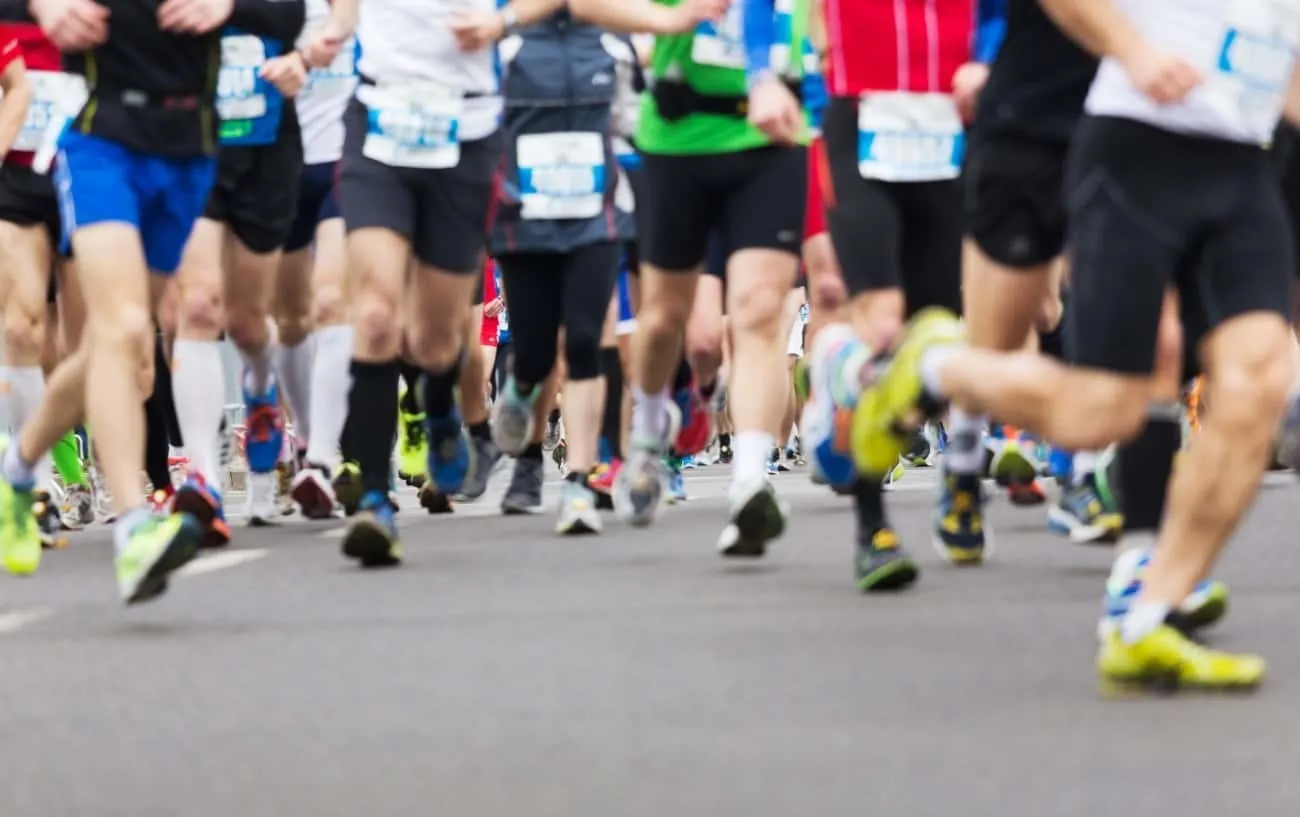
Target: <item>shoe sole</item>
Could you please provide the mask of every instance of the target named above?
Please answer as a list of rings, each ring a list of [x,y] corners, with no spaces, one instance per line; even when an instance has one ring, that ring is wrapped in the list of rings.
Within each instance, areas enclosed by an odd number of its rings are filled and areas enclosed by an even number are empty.
[[[445,494],[430,490],[421,490],[418,497],[420,505],[431,515],[436,515],[453,513],[454,509],[451,499]]]
[[[737,540],[719,550],[723,558],[735,558],[756,559],[765,556],[767,543],[781,536],[784,531],[785,524],[778,501],[769,491],[763,491],[750,498],[736,515],[732,523],[737,529]]]
[[[380,525],[369,519],[355,519],[347,530],[341,544],[341,551],[345,557],[358,561],[363,568],[389,567],[399,565],[401,560],[392,554],[393,543],[388,534]]]
[[[197,555],[203,535],[203,531],[199,523],[191,517],[186,517],[175,535],[148,570],[131,595],[126,598],[126,604],[131,605],[142,603],[159,597],[166,591],[170,575],[192,561]]]
[[[201,549],[215,549],[228,545],[231,539],[231,531],[228,524],[218,516],[218,505],[214,495],[205,489],[190,485],[182,485],[176,492],[173,499],[173,509],[177,512],[188,514],[196,521],[203,533],[200,545]]]
[[[1217,684],[1203,684],[1187,683],[1180,680],[1175,672],[1138,676],[1100,676],[1099,681],[1099,692],[1103,698],[1114,700],[1156,695],[1167,696],[1176,694],[1221,695],[1230,696],[1251,694],[1259,689],[1263,681],[1262,677],[1254,680]]]
[[[879,566],[858,579],[858,588],[865,593],[895,591],[904,589],[914,584],[919,577],[920,571],[919,567],[911,558],[901,557]]]
[[[305,479],[292,486],[290,494],[291,498],[299,507],[303,516],[308,519],[320,520],[333,518],[334,512],[334,503],[327,493],[315,480]]]

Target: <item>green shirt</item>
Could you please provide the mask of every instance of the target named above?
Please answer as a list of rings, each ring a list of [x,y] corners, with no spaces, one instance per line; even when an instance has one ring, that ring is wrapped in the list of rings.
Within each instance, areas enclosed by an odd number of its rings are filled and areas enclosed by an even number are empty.
[[[656,81],[663,79],[684,81],[700,94],[724,96],[746,96],[747,88],[744,62],[743,27],[740,11],[741,3],[736,0],[722,23],[716,26],[703,24],[690,33],[656,37],[650,72]],[[641,115],[636,140],[638,150],[653,154],[672,155],[702,155],[732,153],[768,146],[772,141],[744,118],[695,113],[670,124],[660,116],[651,92],[643,95]],[[777,0],[778,15],[783,15],[782,6],[790,8],[788,26],[778,25],[778,31],[789,30],[791,39],[774,50],[773,69],[790,78],[802,77],[801,45],[807,30],[807,0]],[[661,4],[675,7],[682,0],[655,0]]]

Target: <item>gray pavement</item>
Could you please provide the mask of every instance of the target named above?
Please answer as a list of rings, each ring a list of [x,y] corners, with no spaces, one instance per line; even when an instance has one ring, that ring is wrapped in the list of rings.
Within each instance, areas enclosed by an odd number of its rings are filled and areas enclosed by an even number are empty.
[[[794,506],[792,530],[762,564],[726,565],[714,554],[726,477],[718,467],[691,474],[691,502],[668,510],[652,530],[632,531],[611,520],[604,537],[557,540],[549,517],[497,518],[494,497],[453,517],[428,518],[410,500],[400,516],[409,564],[399,570],[362,574],[338,556],[336,525],[294,522],[272,531],[241,531],[234,549],[200,559],[158,603],[126,611],[115,603],[106,530],[81,533],[29,580],[0,577],[0,816],[5,817],[544,817],[838,817],[1107,817],[1111,815],[1296,817],[1300,799],[1293,777],[1300,752],[1300,649],[1296,645],[1300,552],[1295,546],[1296,490],[1289,476],[1274,477],[1221,569],[1234,592],[1232,614],[1213,638],[1215,645],[1262,650],[1271,660],[1271,678],[1253,698],[1103,701],[1095,689],[1093,629],[1108,552],[1067,544],[1044,533],[1042,512],[992,503],[998,552],[983,570],[948,569],[927,545],[934,473],[914,470],[889,500],[900,532],[925,564],[920,585],[902,596],[867,598],[855,593],[850,570],[851,519],[845,504],[792,473],[776,479]]]

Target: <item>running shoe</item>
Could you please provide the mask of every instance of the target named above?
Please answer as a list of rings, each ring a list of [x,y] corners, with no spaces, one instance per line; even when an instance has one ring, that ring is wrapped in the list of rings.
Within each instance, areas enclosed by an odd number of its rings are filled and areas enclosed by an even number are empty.
[[[622,466],[622,460],[615,459],[610,462],[598,465],[588,477],[588,486],[595,492],[596,505],[599,510],[613,510],[613,485],[619,470]]]
[[[0,560],[8,572],[15,575],[31,575],[38,569],[42,556],[41,534],[33,509],[34,502],[33,493],[34,483],[10,483],[0,475]],[[7,438],[0,435],[0,458],[13,442]]]
[[[510,482],[501,504],[502,514],[509,515],[538,514],[544,510],[542,499],[544,476],[544,464],[542,460],[521,458],[516,460]]]
[[[202,475],[197,472],[191,472],[176,490],[173,502],[174,511],[189,515],[200,527],[204,534],[201,543],[202,548],[215,548],[227,545],[231,538],[231,530],[225,518],[221,493],[206,481]]]
[[[925,433],[924,426],[913,433],[910,446],[903,454],[903,459],[906,465],[913,467],[926,467],[931,464],[932,446]]]
[[[1099,638],[1104,640],[1109,633],[1117,629],[1141,590],[1142,574],[1150,563],[1151,551],[1146,548],[1136,548],[1120,554],[1115,561],[1105,587],[1103,616],[1098,626]],[[1199,583],[1177,609],[1171,612],[1168,623],[1190,634],[1215,624],[1227,613],[1229,591],[1223,582],[1207,579]]]
[[[934,513],[933,544],[942,557],[955,566],[973,566],[981,564],[992,551],[992,535],[986,530],[982,512],[984,501],[982,480],[978,474],[952,474],[943,472],[939,499]]]
[[[550,455],[552,460],[562,475],[566,475],[568,471],[567,466],[567,444],[562,438],[552,450],[551,448]]]
[[[359,465],[353,462],[344,462],[336,470],[332,480],[333,493],[346,515],[351,516],[356,513],[361,501],[363,490]]]
[[[680,466],[680,460],[675,457],[667,457],[664,462],[668,474],[666,488],[665,502],[670,505],[688,501],[689,497],[685,485],[684,475]]]
[[[1118,540],[1123,530],[1123,516],[1112,507],[1108,507],[1099,494],[1094,474],[1088,474],[1080,483],[1064,489],[1057,503],[1053,504],[1048,511],[1048,528],[1077,543],[1112,543]]]
[[[408,411],[401,407],[408,405],[407,390],[404,386],[399,394],[398,451],[398,477],[409,484],[419,481],[422,485],[426,472],[429,448],[425,430],[426,415],[423,411]]]
[[[1039,466],[1025,446],[1019,438],[1004,439],[1001,446],[994,454],[990,465],[991,475],[998,484],[1004,486],[1026,484],[1036,479],[1039,473]]]
[[[910,446],[911,434],[925,422],[928,410],[938,410],[937,406],[921,406],[926,396],[918,369],[925,353],[939,347],[961,343],[963,338],[960,322],[949,312],[939,308],[927,308],[909,320],[904,337],[893,358],[873,384],[862,393],[855,410],[851,445],[855,462],[860,473],[881,477],[893,468],[901,454]]]
[[[596,505],[596,496],[589,486],[582,482],[566,479],[562,486],[555,532],[560,535],[574,535],[600,533],[603,526]]]
[[[860,590],[865,593],[903,589],[914,583],[919,576],[919,566],[902,548],[894,531],[888,528],[881,528],[873,531],[866,544],[857,546],[854,561],[856,581]]]
[[[712,436],[711,406],[700,394],[693,382],[689,387],[678,391],[674,396],[674,400],[680,413],[680,429],[673,439],[673,450],[684,456],[698,454],[706,448]]]
[[[789,472],[790,468],[782,460],[782,452],[779,447],[773,448],[769,456],[769,468],[775,467],[777,473],[784,473]]]
[[[127,605],[150,601],[166,592],[169,576],[194,558],[204,537],[203,527],[192,517],[184,512],[164,515],[143,511],[125,516],[116,525],[123,529],[113,531],[115,540],[120,543],[114,558],[116,576],[121,597]]]
[[[1021,507],[1037,506],[1043,504],[1047,501],[1047,494],[1037,479],[1026,483],[1013,483],[1007,486],[1008,499],[1014,505]]]
[[[72,530],[77,530],[92,524],[95,520],[94,498],[88,485],[72,485],[65,489],[61,512],[61,518],[64,526]]]
[[[284,444],[284,422],[279,406],[279,394],[278,387],[273,380],[264,394],[253,395],[246,387],[243,391],[245,418],[244,452],[249,471],[253,473],[271,473],[278,463]]]
[[[770,483],[766,479],[753,481],[731,496],[729,520],[718,540],[717,547],[720,554],[728,558],[760,558],[765,555],[768,543],[782,535],[786,526],[788,507],[778,497]]]
[[[670,402],[666,411],[667,417],[661,418],[665,431],[662,438],[632,438],[628,454],[613,483],[613,497],[615,508],[621,518],[633,526],[644,527],[652,523],[662,502],[669,477],[663,458],[672,440],[676,437],[680,419],[676,405]]]
[[[1209,649],[1197,644],[1167,623],[1131,643],[1126,642],[1118,631],[1111,631],[1104,636],[1098,655],[1097,664],[1103,695],[1122,695],[1149,689],[1167,692],[1177,690],[1251,691],[1262,683],[1266,667],[1264,660],[1258,656],[1246,654],[1234,654]]]
[[[491,439],[482,439],[471,435],[469,441],[471,449],[470,467],[460,491],[454,496],[456,500],[467,502],[475,501],[483,496],[487,489],[490,478],[504,454]]]
[[[61,516],[58,507],[47,490],[35,490],[32,495],[32,512],[37,521],[37,525],[40,532],[42,549],[61,549],[67,547],[68,541],[64,534]]]
[[[733,451],[729,441],[720,441],[718,447],[718,462],[722,464],[730,464],[733,457]]]
[[[768,476],[776,476],[780,474],[780,470],[778,466],[778,459],[774,456],[769,456],[766,466],[766,472]]]
[[[426,482],[420,488],[417,495],[420,506],[426,510],[430,515],[439,515],[453,513],[454,509],[451,497],[437,490],[431,482]]]
[[[279,524],[280,511],[277,500],[278,476],[275,472],[267,474],[250,473],[246,475],[245,494],[246,515],[249,527],[272,527]]]
[[[899,482],[901,482],[906,473],[906,466],[903,457],[900,455],[899,459],[892,470],[883,477],[882,486],[884,490],[893,490]]]
[[[492,438],[497,447],[508,456],[517,457],[525,450],[532,438],[534,428],[533,407],[540,388],[534,388],[532,395],[526,397],[519,395],[515,378],[511,375],[497,397],[492,410],[491,422]]]
[[[561,413],[557,410],[553,410],[548,417],[547,423],[542,442],[543,450],[548,452],[554,450],[560,443],[563,437],[563,425]]]
[[[470,469],[471,450],[458,408],[453,405],[450,415],[440,418],[428,417],[426,423],[428,447],[427,472],[431,483],[438,492],[449,497],[461,490]]]
[[[391,567],[401,563],[402,555],[395,519],[395,512],[387,496],[379,491],[369,491],[362,496],[356,512],[345,531],[341,546],[343,555],[358,562],[362,568]]]
[[[696,457],[689,455],[681,457],[680,466],[683,471],[694,470],[697,466]]]
[[[304,518],[315,520],[320,520],[333,518],[336,506],[334,490],[328,478],[328,472],[325,466],[309,463],[294,476],[290,489],[290,496],[298,505]]]

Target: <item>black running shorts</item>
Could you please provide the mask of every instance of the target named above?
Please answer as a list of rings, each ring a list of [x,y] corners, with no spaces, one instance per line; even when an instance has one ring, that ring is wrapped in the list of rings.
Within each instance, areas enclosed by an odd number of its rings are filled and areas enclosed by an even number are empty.
[[[838,97],[832,99],[824,117],[822,142],[830,187],[824,190],[828,230],[850,295],[902,287],[908,314],[930,306],[941,306],[960,313],[961,303],[962,186],[959,179],[925,182],[890,182],[864,178],[859,169],[858,100]]]
[[[966,233],[984,255],[1001,266],[1011,269],[1040,270],[1063,252],[1066,229],[1063,189],[1068,144],[995,134],[984,136],[974,134],[964,170]]]
[[[307,248],[314,242],[317,227],[327,220],[341,218],[337,192],[337,179],[338,163],[331,162],[304,166],[301,174],[295,218],[284,243],[285,252],[296,252]]]
[[[245,247],[257,254],[265,254],[284,248],[296,219],[303,162],[303,147],[295,106],[285,104],[277,141],[269,145],[222,147],[219,152],[216,179],[203,217],[225,224]]]
[[[1208,332],[1237,316],[1253,312],[1275,312],[1289,322],[1291,282],[1295,267],[1293,240],[1272,157],[1258,146],[1172,133],[1134,121],[1108,117],[1085,117],[1074,137],[1067,169],[1068,242],[1072,265],[1067,342],[1067,354],[1076,364],[1139,377],[1152,373],[1162,300],[1167,286],[1176,286],[1182,305],[1185,347],[1193,351]]]
[[[646,154],[642,157],[643,190],[637,204],[641,218],[639,242],[640,259],[668,272],[694,272],[710,256],[714,268],[735,252],[747,249],[776,249],[798,256],[801,248],[806,193],[807,159],[806,148],[767,147],[729,154],[678,156]],[[710,239],[716,235],[717,244],[710,254]]]
[[[0,220],[23,227],[42,225],[50,239],[52,248],[58,249],[62,238],[60,210],[52,179],[48,176],[38,174],[29,167],[18,165],[0,165]]]
[[[363,155],[368,119],[366,107],[354,97],[344,115],[345,137],[339,191],[342,213],[348,232],[369,228],[384,228],[410,240],[413,253],[420,263],[454,274],[479,275],[486,243],[488,216],[494,200],[496,169],[502,156],[500,131],[484,139],[461,142],[458,166],[442,169],[392,167]]]

